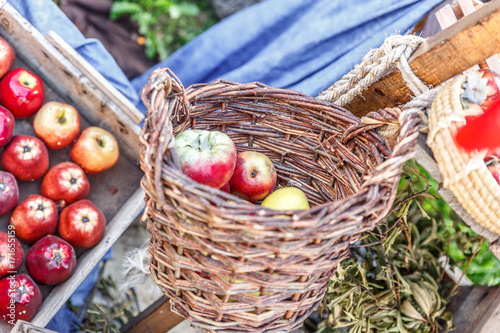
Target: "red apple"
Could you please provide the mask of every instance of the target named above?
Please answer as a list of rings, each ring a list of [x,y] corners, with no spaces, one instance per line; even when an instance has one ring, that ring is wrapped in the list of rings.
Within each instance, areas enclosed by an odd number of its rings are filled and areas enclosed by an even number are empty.
[[[71,144],[77,137],[80,131],[80,118],[76,109],[72,105],[55,102],[47,102],[36,114],[33,124],[35,133],[46,145],[50,149],[61,149]]]
[[[268,194],[272,192],[276,184],[277,176],[275,168],[271,160],[265,155],[259,152],[247,151],[238,154],[237,157],[236,166],[233,175],[230,180],[231,193],[251,202],[257,201],[265,198]]]
[[[36,75],[22,68],[18,68],[9,72],[0,82],[0,104],[4,106],[12,112],[16,118],[23,118],[31,116],[40,108],[43,103],[45,95],[42,80]]]
[[[21,245],[19,241],[15,236],[15,230],[11,227],[8,228],[8,233],[4,232],[0,232],[0,278],[4,277],[10,273],[15,272],[21,267],[24,256],[24,252]]]
[[[12,173],[18,180],[25,181],[32,181],[42,177],[49,167],[49,158],[47,149],[41,140],[34,137],[22,135],[16,135],[5,149],[1,159],[1,165],[3,169]]]
[[[36,283],[26,274],[19,274],[15,275],[12,275],[0,280],[0,319],[9,324],[14,325],[18,320],[29,321],[33,318],[40,307],[42,303],[42,295]]]
[[[13,115],[10,111],[5,108],[0,106],[0,148],[6,146],[11,140],[13,135],[15,123],[15,119]]]
[[[10,218],[10,224],[15,230],[16,236],[23,241],[30,243],[34,242],[47,235],[55,233],[57,229],[57,209],[55,203],[49,199],[37,194],[31,194],[18,205],[14,210]]]
[[[216,131],[194,130],[186,130],[175,137],[175,149],[178,157],[182,172],[192,179],[202,184],[216,188],[220,188],[229,181],[234,170],[236,159],[236,148],[233,142],[229,136],[221,132]]]
[[[225,184],[221,187],[219,189],[224,192],[229,193],[230,193],[230,186],[228,181],[226,184]]]
[[[106,221],[103,214],[93,203],[88,200],[80,200],[68,206],[62,210],[59,220],[59,233],[61,237],[75,247],[90,248],[96,245],[103,238],[106,225]]]
[[[11,45],[4,39],[0,36],[0,78],[2,77],[10,71],[14,63],[15,57],[15,52]]]
[[[66,204],[71,204],[86,197],[90,188],[89,182],[85,174],[83,169],[76,164],[71,162],[62,162],[50,168],[43,178],[40,191],[42,195],[55,201],[64,200]]]
[[[26,267],[30,276],[39,284],[52,285],[66,281],[74,273],[76,266],[76,257],[74,248],[68,243],[62,239],[56,236],[48,235],[37,241],[29,250],[26,257]]]
[[[8,172],[0,171],[0,217],[5,215],[15,208],[18,202],[19,198],[19,192],[17,182],[15,178],[12,174]]]
[[[71,149],[69,158],[82,167],[87,174],[94,174],[104,171],[112,167],[117,161],[119,157],[119,147],[117,142],[113,135],[107,131],[101,128],[93,126],[84,130]]]

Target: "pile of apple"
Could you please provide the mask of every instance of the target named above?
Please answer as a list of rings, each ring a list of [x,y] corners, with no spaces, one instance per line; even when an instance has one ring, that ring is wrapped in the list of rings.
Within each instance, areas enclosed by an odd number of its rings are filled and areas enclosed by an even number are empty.
[[[275,190],[277,179],[276,170],[271,160],[264,154],[254,151],[247,151],[237,154],[236,146],[229,136],[219,131],[193,130],[187,130],[175,136],[175,146],[182,172],[189,177],[199,183],[213,187],[232,194],[252,203],[262,200],[261,206],[274,210],[304,210],[309,209],[309,204],[306,196],[303,191],[295,187],[285,187]]]
[[[500,124],[494,120],[499,110],[497,110],[500,105],[500,75],[486,68],[482,68],[469,74],[466,82],[464,85],[464,91],[461,95],[465,113],[465,126],[459,129],[456,135],[455,140],[459,146],[470,151],[475,146],[479,146],[484,145],[498,138],[497,134],[500,129]],[[484,161],[497,183],[500,184],[500,145],[494,148],[490,148],[482,152],[485,154]],[[490,119],[483,117],[478,117],[487,114]],[[490,143],[489,147],[494,147]]]
[[[54,285],[67,280],[74,273],[76,266],[75,248],[92,248],[103,238],[106,224],[104,215],[94,203],[85,199],[91,187],[85,174],[95,174],[109,169],[117,162],[119,155],[118,145],[112,134],[99,127],[89,127],[80,133],[80,118],[77,110],[70,105],[56,102],[44,102],[45,95],[43,83],[39,77],[23,68],[12,69],[15,57],[12,47],[0,37],[0,163],[1,167],[0,174],[0,217],[11,213],[7,232],[0,232],[0,319],[12,325],[19,319],[27,321],[31,320],[42,303],[42,297],[37,284]],[[30,194],[20,204],[18,182],[29,182],[42,178],[39,193]],[[49,151],[71,146],[70,159],[49,168]],[[16,119],[31,119],[36,137],[24,135],[13,135]],[[27,274],[17,274],[24,258]],[[30,246],[25,258],[21,241]]]

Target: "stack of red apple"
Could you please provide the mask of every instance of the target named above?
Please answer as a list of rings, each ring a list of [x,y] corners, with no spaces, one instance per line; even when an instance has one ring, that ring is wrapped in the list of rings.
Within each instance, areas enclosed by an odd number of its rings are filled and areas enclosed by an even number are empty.
[[[309,209],[309,204],[306,196],[302,190],[294,187],[283,187],[275,191],[277,176],[275,168],[271,160],[264,154],[254,151],[247,151],[237,154],[235,144],[228,135],[217,131],[193,130],[186,130],[175,137],[175,146],[182,172],[199,183],[210,186],[235,195],[250,202],[256,202],[262,200],[261,206],[275,210],[302,210]]]
[[[16,54],[6,40],[0,39],[0,164],[3,171],[0,170],[0,217],[11,213],[7,232],[0,232],[0,310],[0,319],[13,325],[18,319],[30,321],[42,303],[41,294],[37,284],[52,285],[65,281],[74,273],[76,266],[75,248],[92,248],[103,238],[106,222],[103,213],[90,201],[85,199],[91,187],[85,174],[95,174],[109,169],[117,162],[119,155],[118,145],[112,134],[98,127],[89,127],[80,133],[80,118],[76,109],[69,105],[52,101],[43,104],[45,97],[43,83],[39,77],[23,68],[12,69]],[[19,203],[19,190],[17,182],[28,182],[41,179],[40,191],[29,195]],[[50,151],[71,146],[69,156],[72,161],[65,161],[49,168]],[[32,123],[36,137],[24,135],[13,135],[16,119],[24,119]],[[17,274],[24,258],[27,274]],[[25,258],[20,240],[30,247]]]
[[[489,146],[486,150],[486,155],[484,161],[498,184],[500,184],[500,144],[496,146],[490,143],[496,140],[500,143],[498,134],[500,123],[494,119],[496,118],[500,119],[496,114],[500,114],[500,110],[496,110],[500,105],[500,75],[486,68],[483,68],[468,75],[467,81],[464,85],[464,91],[462,96],[466,114],[465,119],[465,125],[457,133],[455,139],[458,145],[463,148],[470,151],[476,147]],[[484,114],[488,117],[479,117]]]

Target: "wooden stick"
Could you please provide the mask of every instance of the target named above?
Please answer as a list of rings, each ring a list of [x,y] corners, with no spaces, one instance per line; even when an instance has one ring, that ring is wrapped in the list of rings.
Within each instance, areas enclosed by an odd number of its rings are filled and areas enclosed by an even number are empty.
[[[500,36],[498,32],[500,28],[500,1],[493,1],[480,8],[475,12],[466,16],[448,28],[431,37],[420,46],[410,59],[409,63],[415,73],[422,81],[431,86],[436,86],[450,78],[481,62],[500,51]],[[401,104],[410,100],[413,95],[406,86],[399,71],[394,69],[377,82],[373,84],[359,96],[345,106],[357,116],[363,116],[372,111]]]
[[[144,115],[137,109],[133,103],[129,100],[119,91],[113,86],[93,67],[68,44],[56,33],[53,31],[49,31],[46,35],[47,40],[67,58],[95,85],[127,115],[134,123],[139,124],[144,119]]]

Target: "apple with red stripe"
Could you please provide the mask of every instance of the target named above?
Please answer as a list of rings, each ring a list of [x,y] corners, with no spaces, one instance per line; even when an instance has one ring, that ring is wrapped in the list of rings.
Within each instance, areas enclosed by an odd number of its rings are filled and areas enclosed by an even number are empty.
[[[219,189],[227,183],[231,177],[235,168],[236,158],[236,148],[233,142],[229,136],[221,132],[216,131],[194,130],[187,130],[177,135],[175,139],[175,148],[179,161],[182,172],[192,179],[199,183]]]
[[[0,148],[5,147],[11,140],[13,136],[15,124],[15,120],[14,116],[10,111],[5,108],[0,106]]]
[[[7,42],[4,38],[0,37],[0,78],[2,77],[10,71],[14,63],[15,59],[15,52],[11,45]]]
[[[16,207],[19,200],[19,191],[16,179],[11,173],[4,171],[0,171],[0,217],[5,215],[11,211]]]
[[[41,140],[35,137],[20,135],[16,135],[5,149],[1,157],[1,165],[4,170],[13,174],[18,180],[25,181],[33,181],[42,177],[49,167],[49,159],[48,150]]]
[[[10,272],[17,271],[21,267],[23,260],[24,256],[24,252],[21,245],[20,241],[15,237],[15,229],[11,227],[8,228],[8,233],[4,232],[0,232],[0,278],[7,276]]]
[[[90,189],[90,185],[83,169],[76,164],[71,162],[62,162],[49,169],[42,179],[40,190],[42,195],[56,202],[63,200],[64,202],[64,207],[67,204],[71,204],[86,197]]]
[[[42,304],[42,296],[39,288],[29,275],[25,274],[18,274],[16,275],[3,278],[0,282],[0,319],[9,324],[14,325],[18,320],[31,321]]]
[[[76,256],[74,248],[67,242],[57,236],[49,235],[37,241],[29,250],[26,257],[26,267],[30,276],[39,284],[50,285],[58,284],[69,279],[76,269]]]
[[[10,218],[10,225],[15,228],[16,236],[23,241],[30,243],[32,243],[49,234],[54,234],[57,229],[57,219],[58,213],[56,205],[53,201],[38,194],[31,194],[18,205],[14,210]]]

